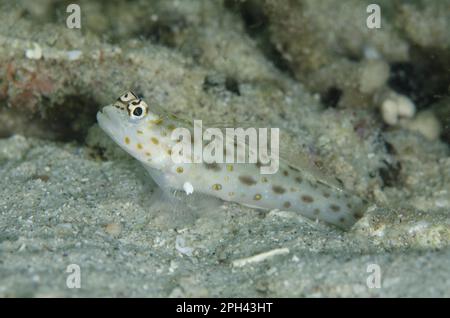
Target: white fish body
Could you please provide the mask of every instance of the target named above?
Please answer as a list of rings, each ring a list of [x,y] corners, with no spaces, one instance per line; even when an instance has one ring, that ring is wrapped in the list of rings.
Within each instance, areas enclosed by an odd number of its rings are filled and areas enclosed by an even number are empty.
[[[114,105],[105,106],[97,115],[98,124],[115,142],[144,165],[160,187],[186,191],[188,194],[193,191],[210,195],[226,201],[233,201],[248,206],[268,210],[277,209],[296,212],[311,219],[317,219],[344,229],[350,228],[364,214],[368,202],[340,188],[326,182],[313,171],[280,161],[279,171],[274,174],[260,174],[260,165],[251,163],[174,163],[171,154],[178,140],[172,140],[171,133],[176,127],[186,127],[186,123],[170,115],[158,114],[132,93],[128,92],[120,97]]]

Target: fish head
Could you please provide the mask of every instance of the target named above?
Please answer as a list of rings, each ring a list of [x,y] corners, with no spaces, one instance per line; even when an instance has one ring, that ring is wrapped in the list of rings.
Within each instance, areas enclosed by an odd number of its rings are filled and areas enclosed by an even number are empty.
[[[137,159],[143,160],[148,152],[144,145],[146,138],[153,133],[147,128],[152,126],[149,124],[159,118],[158,114],[153,113],[148,104],[132,92],[127,92],[119,97],[115,103],[103,107],[97,114],[97,120],[100,126],[118,145]]]

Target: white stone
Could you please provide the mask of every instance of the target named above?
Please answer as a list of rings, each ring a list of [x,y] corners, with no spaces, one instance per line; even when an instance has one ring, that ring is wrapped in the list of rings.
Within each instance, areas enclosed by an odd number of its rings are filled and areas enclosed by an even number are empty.
[[[381,112],[384,122],[390,125],[394,125],[398,124],[401,118],[413,118],[416,110],[414,104],[408,97],[395,93],[391,93],[382,101],[381,106]]]
[[[390,125],[394,125],[397,124],[398,120],[397,106],[395,102],[389,99],[384,101],[381,105],[381,112],[384,122]]]
[[[441,132],[441,125],[439,121],[436,117],[433,112],[429,111],[424,111],[417,114],[416,118],[403,124],[403,127],[412,131],[417,131],[429,140],[436,140],[440,136]]]
[[[36,43],[33,43],[34,48],[28,49],[25,52],[25,56],[29,59],[33,59],[38,60],[42,58],[42,50],[40,46]]]
[[[189,195],[193,193],[194,191],[193,185],[189,182],[185,182],[183,185],[183,188],[186,194]]]

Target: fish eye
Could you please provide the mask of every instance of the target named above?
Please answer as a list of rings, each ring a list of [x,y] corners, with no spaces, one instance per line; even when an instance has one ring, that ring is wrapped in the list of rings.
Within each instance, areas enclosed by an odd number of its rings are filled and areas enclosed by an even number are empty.
[[[141,116],[143,112],[142,107],[138,107],[140,106],[136,107],[133,111],[133,115],[137,117]]]
[[[139,100],[135,100],[128,103],[128,110],[129,116],[133,119],[140,119],[146,116],[148,108],[147,104],[143,101],[140,98]]]

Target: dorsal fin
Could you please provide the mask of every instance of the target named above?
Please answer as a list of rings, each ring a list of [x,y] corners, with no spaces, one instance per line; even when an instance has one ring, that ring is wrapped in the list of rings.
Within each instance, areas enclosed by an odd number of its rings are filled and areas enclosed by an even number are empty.
[[[303,148],[288,141],[290,138],[286,135],[290,135],[285,131],[280,129],[280,137],[279,148],[280,163],[283,163],[287,166],[301,171],[311,179],[313,179],[337,190],[342,190],[342,184],[327,171],[323,167],[319,167],[316,163],[318,158],[316,158]],[[267,124],[256,124],[249,122],[236,122],[232,123],[211,123],[203,124],[203,128],[205,129],[209,127],[219,128],[225,133],[224,128],[236,128],[240,127],[244,129],[253,127],[254,128],[268,128],[271,126]],[[248,146],[247,141],[245,146]]]

